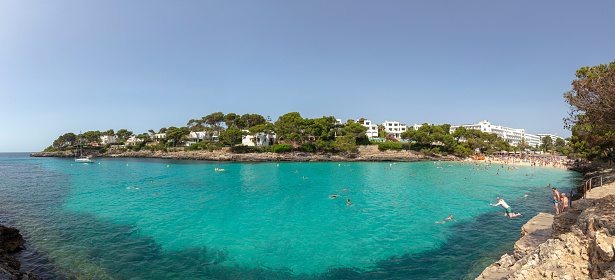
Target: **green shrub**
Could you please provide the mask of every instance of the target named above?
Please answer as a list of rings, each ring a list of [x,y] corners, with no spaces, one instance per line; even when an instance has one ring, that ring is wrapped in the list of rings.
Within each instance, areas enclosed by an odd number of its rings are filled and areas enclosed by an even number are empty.
[[[331,152],[335,152],[335,148],[333,144],[333,141],[326,141],[319,139],[314,144],[315,147],[317,151]]]
[[[369,138],[365,137],[358,137],[360,138],[356,138],[356,144],[359,145],[369,145],[371,144],[371,140],[370,142]]]
[[[402,143],[398,142],[380,142],[382,143],[378,143],[378,149],[382,151],[389,150],[398,150],[398,151],[402,149]]]
[[[240,146],[235,146],[230,149],[230,152],[235,153],[259,153],[263,152],[263,149],[259,148],[261,147],[253,146],[244,146],[238,145]]]
[[[206,142],[198,142],[200,143],[195,143],[190,146],[189,146],[185,148],[189,151],[198,150],[206,150],[208,149],[207,146],[208,143]]]
[[[271,152],[278,153],[283,153],[290,152],[293,150],[291,145],[287,144],[277,144],[279,145],[275,145],[271,148]]]
[[[297,148],[299,151],[306,152],[312,152],[312,153],[316,152],[316,146],[314,144],[310,143],[306,143]]]

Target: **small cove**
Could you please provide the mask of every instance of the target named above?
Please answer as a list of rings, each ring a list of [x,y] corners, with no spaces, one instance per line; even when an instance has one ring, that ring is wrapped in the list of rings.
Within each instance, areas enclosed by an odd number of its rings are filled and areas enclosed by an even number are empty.
[[[17,157],[0,159],[0,171],[6,180],[2,187],[7,192],[2,207],[18,208],[8,212],[15,224],[28,234],[30,245],[46,256],[60,275],[84,275],[102,279],[275,278],[301,279],[330,278],[390,279],[408,277],[439,279],[471,278],[518,239],[520,226],[537,213],[550,211],[548,182],[566,191],[578,181],[579,174],[565,170],[527,167],[511,170],[494,167],[489,170],[473,170],[476,166],[458,163],[415,162],[411,163],[372,162],[368,163],[278,163],[230,163],[143,159],[100,159],[97,164],[75,164],[69,159]],[[497,194],[525,217],[511,220],[503,217],[502,207],[491,207]],[[441,224],[435,223],[452,214],[460,222]],[[342,195],[331,200],[332,193]]]

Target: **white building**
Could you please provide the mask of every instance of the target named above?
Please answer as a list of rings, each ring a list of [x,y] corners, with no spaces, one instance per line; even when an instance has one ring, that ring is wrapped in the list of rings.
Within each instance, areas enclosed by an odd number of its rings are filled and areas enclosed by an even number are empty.
[[[190,132],[188,136],[186,137],[190,140],[186,141],[186,146],[190,146],[193,144],[201,142],[207,140],[212,140],[217,141],[218,139],[218,132],[216,131],[211,132],[203,131],[199,131],[195,132]]]
[[[336,125],[341,125],[342,124],[342,120],[340,119],[336,119],[335,124]]]
[[[549,136],[552,140],[552,144],[555,144],[555,141],[558,139],[566,140],[565,139],[561,137],[556,134],[536,134],[541,138],[540,142],[541,140],[540,144],[542,144],[542,138]]]
[[[485,133],[495,133],[505,141],[506,141],[511,145],[516,146],[520,143],[522,138],[524,138],[525,133],[524,129],[517,129],[505,127],[501,126],[493,125],[487,120],[474,124],[452,126],[450,128],[451,135],[458,127],[464,127],[467,129],[473,129],[478,130]]]
[[[530,147],[531,148],[535,148],[541,144],[541,138],[540,136],[527,133],[525,133],[524,137],[526,142]]]
[[[249,134],[242,137],[242,145],[249,146],[267,146],[272,145],[275,143],[277,136],[276,134],[272,134],[258,133],[256,136],[252,134]]]
[[[369,138],[374,138],[378,137],[378,127],[375,123],[374,125],[370,120],[366,120],[365,119],[361,120],[357,120],[356,122],[366,127],[367,127],[366,136]]]
[[[386,121],[382,124],[384,127],[384,131],[392,135],[394,138],[399,139],[401,138],[401,133],[408,131],[406,126],[394,121],[388,122],[390,121],[384,120]]]
[[[104,145],[112,143],[116,143],[116,137],[113,135],[102,135],[104,136],[100,136],[102,145]]]
[[[415,123],[414,126],[412,126],[415,131],[419,131],[417,130],[424,125],[420,124],[420,125]],[[431,125],[433,126],[433,124],[428,124]]]
[[[145,141],[144,140],[136,137],[136,136],[132,135],[126,142],[125,145],[132,146],[134,146],[141,142]]]
[[[541,140],[543,137],[550,136],[553,141],[557,139],[563,138],[553,134],[539,134],[535,135],[527,133],[526,134],[524,129],[516,129],[505,127],[493,125],[486,120],[475,124],[451,126],[450,131],[451,135],[458,127],[464,127],[467,129],[474,129],[479,130],[482,132],[491,133],[495,133],[504,140],[510,143],[511,145],[516,146],[521,142],[521,139],[525,139],[526,143],[533,149],[542,144]]]
[[[155,139],[162,139],[166,138],[166,133],[156,133],[154,136]]]

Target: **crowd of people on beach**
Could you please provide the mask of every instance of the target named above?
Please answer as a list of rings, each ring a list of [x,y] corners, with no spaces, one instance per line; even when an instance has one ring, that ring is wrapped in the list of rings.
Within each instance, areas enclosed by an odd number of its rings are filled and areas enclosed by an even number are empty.
[[[493,162],[505,164],[514,164],[540,167],[569,168],[579,163],[566,157],[552,156],[526,156],[522,157],[518,156],[495,155],[493,156],[486,156],[485,161],[490,163]]]

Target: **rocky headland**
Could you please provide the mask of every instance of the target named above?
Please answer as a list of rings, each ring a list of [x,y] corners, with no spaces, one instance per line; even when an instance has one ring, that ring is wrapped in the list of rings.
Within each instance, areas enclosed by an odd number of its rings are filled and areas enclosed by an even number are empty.
[[[0,279],[20,279],[27,280],[25,279],[37,280],[42,278],[28,271],[20,271],[21,263],[12,254],[20,249],[26,242],[23,237],[16,228],[8,227],[0,225]]]
[[[95,157],[101,157],[120,158],[124,157],[135,158],[153,158],[195,160],[220,161],[253,162],[355,162],[388,161],[423,161],[446,160],[458,160],[459,158],[455,156],[443,156],[435,154],[429,154],[413,151],[380,151],[376,148],[372,147],[364,147],[353,153],[310,153],[300,152],[278,153],[231,153],[225,150],[217,151],[173,151],[169,152],[157,151],[127,151],[111,150],[105,153],[93,152],[89,154]],[[62,151],[60,152],[39,152],[31,154],[32,157],[73,157],[76,155],[69,151]]]
[[[485,269],[477,279],[615,279],[615,183],[611,182],[586,193],[585,197],[572,202],[570,207],[562,213],[555,215],[541,213],[526,223],[522,229],[522,238],[516,242],[512,253],[505,254],[495,263]],[[586,179],[603,174],[602,182],[608,182],[612,181],[613,170],[593,171],[585,174]]]

